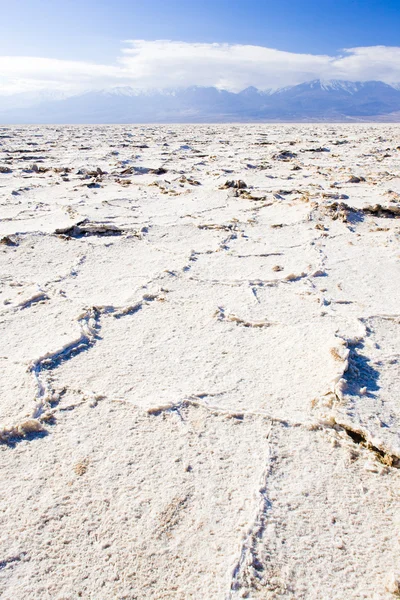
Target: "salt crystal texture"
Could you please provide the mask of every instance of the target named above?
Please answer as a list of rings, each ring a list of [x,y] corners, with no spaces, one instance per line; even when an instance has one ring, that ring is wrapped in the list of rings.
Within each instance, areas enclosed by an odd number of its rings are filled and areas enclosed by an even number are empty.
[[[282,598],[301,600],[380,598],[389,600],[400,593],[396,568],[399,563],[400,370],[399,127],[391,125],[261,125],[0,127],[1,160],[0,281],[0,448],[2,460],[0,472],[0,596],[5,600],[55,598],[214,600]],[[318,146],[331,152],[306,152]]]

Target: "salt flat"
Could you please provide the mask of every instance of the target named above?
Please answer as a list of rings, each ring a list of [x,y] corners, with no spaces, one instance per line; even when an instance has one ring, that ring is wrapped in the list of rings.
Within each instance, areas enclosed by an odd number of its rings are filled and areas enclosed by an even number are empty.
[[[4,600],[47,599],[211,600],[260,599],[391,599],[400,593],[399,499],[400,495],[400,245],[400,126],[387,125],[276,125],[94,126],[0,127],[0,284],[0,423],[1,490],[0,595]]]

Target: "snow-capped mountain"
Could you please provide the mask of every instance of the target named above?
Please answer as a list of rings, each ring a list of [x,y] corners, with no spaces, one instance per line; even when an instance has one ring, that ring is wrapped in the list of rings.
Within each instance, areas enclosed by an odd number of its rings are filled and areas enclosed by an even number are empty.
[[[297,85],[276,90],[260,90],[254,87],[249,87],[239,93],[235,93],[211,87],[201,87],[193,86],[188,88],[140,90],[126,86],[83,93],[69,97],[57,96],[39,98],[15,98],[13,103],[13,96],[0,97],[0,123],[138,123],[181,122],[278,121],[334,121],[391,119],[395,121],[400,120],[400,84],[389,85],[379,81],[356,82],[335,80],[315,80]]]
[[[120,96],[131,97],[142,96],[151,97],[157,95],[173,96],[177,93],[175,89],[151,88],[147,89],[135,88],[128,86],[120,86],[107,89],[101,89],[96,92],[97,93],[104,96]]]
[[[336,91],[341,91],[353,94],[361,90],[364,85],[364,82],[356,82],[340,80],[314,80],[309,83],[310,88],[315,90]]]
[[[368,117],[374,118],[396,112],[400,110],[400,90],[380,81],[354,82],[333,80],[329,81],[315,80],[278,91],[272,96],[272,100],[279,98],[279,105],[270,106],[272,112],[281,118],[296,119],[331,119],[336,120],[348,117],[363,119]]]

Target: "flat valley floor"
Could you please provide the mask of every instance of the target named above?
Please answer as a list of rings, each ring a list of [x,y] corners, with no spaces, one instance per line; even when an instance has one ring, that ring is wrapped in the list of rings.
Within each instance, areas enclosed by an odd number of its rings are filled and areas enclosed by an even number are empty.
[[[390,600],[400,595],[400,126],[393,125],[257,125],[73,126],[0,127],[0,597],[4,600],[233,600],[244,598],[259,600]]]

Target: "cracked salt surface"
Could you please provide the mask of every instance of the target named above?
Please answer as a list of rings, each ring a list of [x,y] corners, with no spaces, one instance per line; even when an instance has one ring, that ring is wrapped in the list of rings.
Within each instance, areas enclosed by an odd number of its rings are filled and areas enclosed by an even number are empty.
[[[184,126],[8,127],[1,141],[0,213],[0,428],[1,484],[0,597],[7,599],[81,598],[159,599],[360,599],[389,600],[400,593],[399,499],[400,433],[399,201],[400,193],[398,127],[380,125],[258,125]],[[39,136],[45,150],[35,152],[30,165],[25,148]],[[318,146],[331,152],[305,152]],[[382,159],[381,145],[391,149]]]

